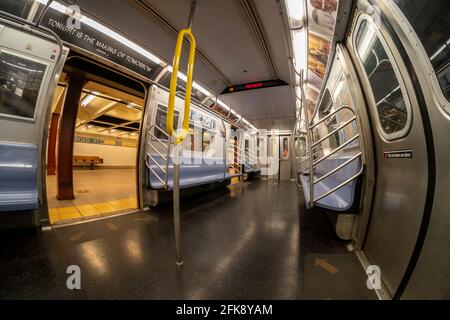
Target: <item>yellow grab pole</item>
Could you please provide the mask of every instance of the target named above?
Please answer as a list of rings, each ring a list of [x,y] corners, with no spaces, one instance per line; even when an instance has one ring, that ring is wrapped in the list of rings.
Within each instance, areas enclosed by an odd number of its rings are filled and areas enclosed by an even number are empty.
[[[196,42],[192,32],[191,26],[196,4],[193,0],[191,7],[188,28],[181,30],[178,36],[174,55],[172,75],[171,77],[167,118],[166,125],[167,132],[174,142],[175,146],[174,150],[173,169],[173,202],[174,224],[174,232],[176,252],[176,265],[178,271],[183,267],[183,261],[181,241],[180,210],[180,161],[182,149],[180,144],[189,133],[190,106],[192,89],[194,65],[196,49]],[[183,43],[186,36],[189,39],[190,47],[188,63],[186,89],[183,119],[181,133],[176,132],[174,128],[174,109],[180,61]]]
[[[195,58],[196,46],[195,38],[190,27],[185,29],[181,30],[178,36],[175,51],[173,63],[173,69],[171,77],[169,97],[167,122],[166,123],[166,128],[169,135],[174,137],[174,142],[176,145],[182,142],[188,133],[189,126],[190,106],[192,90],[193,75]],[[184,110],[184,114],[181,133],[176,133],[174,127],[173,121],[174,117],[174,109],[178,77],[179,66],[181,54],[184,39],[185,35],[189,39],[190,45],[190,49],[188,63],[186,89]]]

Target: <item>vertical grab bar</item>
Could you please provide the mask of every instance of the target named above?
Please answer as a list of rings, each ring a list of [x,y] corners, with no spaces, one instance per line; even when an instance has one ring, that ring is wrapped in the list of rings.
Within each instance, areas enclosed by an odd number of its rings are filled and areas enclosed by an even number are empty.
[[[170,136],[174,138],[174,143],[177,145],[182,142],[188,133],[189,125],[190,108],[192,89],[193,75],[195,58],[196,48],[196,40],[192,33],[191,27],[189,27],[180,31],[177,40],[173,62],[173,69],[171,77],[169,97],[168,110],[166,125],[167,131]],[[188,63],[186,89],[184,111],[184,115],[182,125],[182,133],[176,133],[175,131],[173,122],[174,116],[174,108],[178,78],[178,73],[183,42],[186,35],[190,42],[190,47]]]
[[[176,266],[177,270],[183,269],[183,261],[181,241],[180,210],[180,159],[182,150],[180,144],[189,133],[190,106],[192,89],[194,67],[196,48],[196,42],[191,27],[196,5],[196,1],[192,1],[191,6],[188,27],[180,31],[178,36],[174,54],[172,75],[171,77],[167,117],[166,122],[166,128],[169,135],[173,140],[175,145],[173,167],[173,201],[174,223],[174,232],[176,252]],[[190,45],[187,74],[186,89],[183,120],[181,133],[176,133],[174,129],[174,109],[177,85],[180,59],[183,43],[185,36],[189,39]]]
[[[309,175],[310,193],[310,197],[309,201],[310,203],[310,207],[313,208],[314,206],[314,168],[312,160],[312,142],[310,124],[309,115],[306,106],[304,112],[306,124],[307,138],[308,154],[310,177]],[[305,100],[304,83],[303,79],[304,75],[302,69],[301,74],[301,92],[302,104]]]

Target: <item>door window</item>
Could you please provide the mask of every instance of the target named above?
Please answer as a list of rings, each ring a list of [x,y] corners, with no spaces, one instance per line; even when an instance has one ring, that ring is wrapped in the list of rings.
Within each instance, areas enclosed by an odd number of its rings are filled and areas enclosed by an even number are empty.
[[[8,115],[32,119],[34,118],[35,111],[39,93],[46,69],[46,65],[29,60],[18,56],[3,52],[0,52],[0,113]]]
[[[355,44],[358,53],[367,75],[375,102],[379,122],[379,126],[384,137],[389,140],[401,138],[407,134],[411,120],[411,114],[409,102],[405,97],[407,96],[396,64],[383,39],[372,22],[365,18],[360,23],[356,33]]]

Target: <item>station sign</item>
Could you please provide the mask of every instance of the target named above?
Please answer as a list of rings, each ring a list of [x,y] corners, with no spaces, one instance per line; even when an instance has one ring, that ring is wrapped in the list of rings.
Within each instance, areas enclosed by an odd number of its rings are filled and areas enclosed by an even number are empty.
[[[93,24],[85,21],[95,21],[91,19],[80,19],[78,27],[71,27],[67,22],[74,18],[50,7],[41,24],[43,26],[53,31],[65,42],[69,44],[85,50],[109,61],[117,64],[149,79],[154,79],[157,74],[161,71],[161,66],[142,54],[141,54],[104,32],[91,26]]]

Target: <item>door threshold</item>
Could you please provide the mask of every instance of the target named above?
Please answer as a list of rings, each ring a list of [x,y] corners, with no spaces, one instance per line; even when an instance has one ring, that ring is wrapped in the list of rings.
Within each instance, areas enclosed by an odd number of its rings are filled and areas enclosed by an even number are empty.
[[[109,215],[96,217],[88,219],[86,219],[75,221],[64,222],[56,224],[51,225],[52,230],[53,228],[62,228],[77,225],[108,219],[117,217],[127,215],[141,211],[143,210],[141,209],[133,209],[130,211],[114,213],[113,213]]]
[[[355,250],[354,252],[356,255],[369,279],[372,275],[368,273],[368,267],[372,265],[372,264],[364,252]],[[381,284],[380,288],[376,288],[374,289],[379,300],[392,300],[392,298],[385,286],[382,280],[382,269],[381,272]]]

